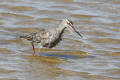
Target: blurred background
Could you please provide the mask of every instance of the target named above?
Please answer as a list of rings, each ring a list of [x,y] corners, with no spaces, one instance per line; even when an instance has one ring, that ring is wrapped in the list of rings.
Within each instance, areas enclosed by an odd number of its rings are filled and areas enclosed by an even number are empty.
[[[120,80],[120,0],[0,0],[0,79],[3,80]],[[63,41],[60,42],[58,46],[57,46],[52,49],[42,49],[40,57],[35,57],[31,54],[33,54],[32,48],[30,43],[26,41],[19,38],[20,35],[22,35],[37,31],[42,28],[49,29],[57,27],[63,18],[68,18],[73,21],[76,28],[83,36],[83,38],[79,38],[73,35],[66,29],[63,37]],[[36,49],[37,51],[37,46]]]

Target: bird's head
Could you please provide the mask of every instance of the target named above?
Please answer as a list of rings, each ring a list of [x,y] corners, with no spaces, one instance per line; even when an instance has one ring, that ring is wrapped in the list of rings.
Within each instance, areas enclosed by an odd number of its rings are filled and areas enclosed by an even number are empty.
[[[83,36],[77,31],[76,30],[74,26],[73,27],[73,22],[72,21],[68,19],[64,19],[62,22],[64,25],[64,27],[68,28],[75,32],[81,37]]]

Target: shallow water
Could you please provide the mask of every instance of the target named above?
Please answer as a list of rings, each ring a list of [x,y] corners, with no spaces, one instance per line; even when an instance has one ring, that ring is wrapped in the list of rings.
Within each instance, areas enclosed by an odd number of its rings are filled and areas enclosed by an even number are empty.
[[[120,32],[120,17],[119,19],[120,13],[120,0],[51,0],[0,0],[0,79],[3,80],[120,80],[120,36],[119,38]],[[30,43],[19,38],[20,35],[27,34],[32,32],[37,31],[41,28],[49,29],[57,27],[61,20],[67,17],[71,19],[79,32],[83,35],[83,38],[79,38],[73,35],[66,29],[63,37],[63,41],[60,42],[58,46],[57,46],[52,49],[42,49],[40,57],[36,56],[32,56],[33,51]]]

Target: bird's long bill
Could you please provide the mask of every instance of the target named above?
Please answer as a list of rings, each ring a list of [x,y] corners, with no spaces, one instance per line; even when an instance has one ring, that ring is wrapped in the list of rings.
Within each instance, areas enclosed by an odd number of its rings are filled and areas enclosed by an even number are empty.
[[[72,30],[76,33],[81,37],[83,36],[73,27],[75,26],[71,26]]]

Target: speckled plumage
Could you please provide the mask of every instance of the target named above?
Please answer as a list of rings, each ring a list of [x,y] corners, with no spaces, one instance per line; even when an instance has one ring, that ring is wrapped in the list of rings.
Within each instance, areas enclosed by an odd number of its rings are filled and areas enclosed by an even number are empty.
[[[78,35],[78,33],[73,26],[73,22],[67,19],[64,19],[58,27],[54,29],[46,30],[48,29],[43,29],[38,32],[35,32],[25,36],[20,36],[20,38],[24,38],[32,42],[32,44],[37,43],[39,44],[40,48],[44,47],[51,48],[55,46],[59,43],[60,40],[61,42],[62,35],[64,32],[65,28],[69,28],[73,29]],[[81,36],[80,33],[79,35]]]
[[[57,28],[55,29],[48,30],[44,29],[43,29],[38,32],[35,32],[25,36],[19,36],[22,38],[28,39],[27,40],[32,42],[33,43],[39,43],[39,44],[41,48],[44,47],[51,48],[57,45],[60,40],[62,40],[61,37],[62,39],[62,35],[63,33],[65,28],[61,29],[63,30],[58,30]]]

